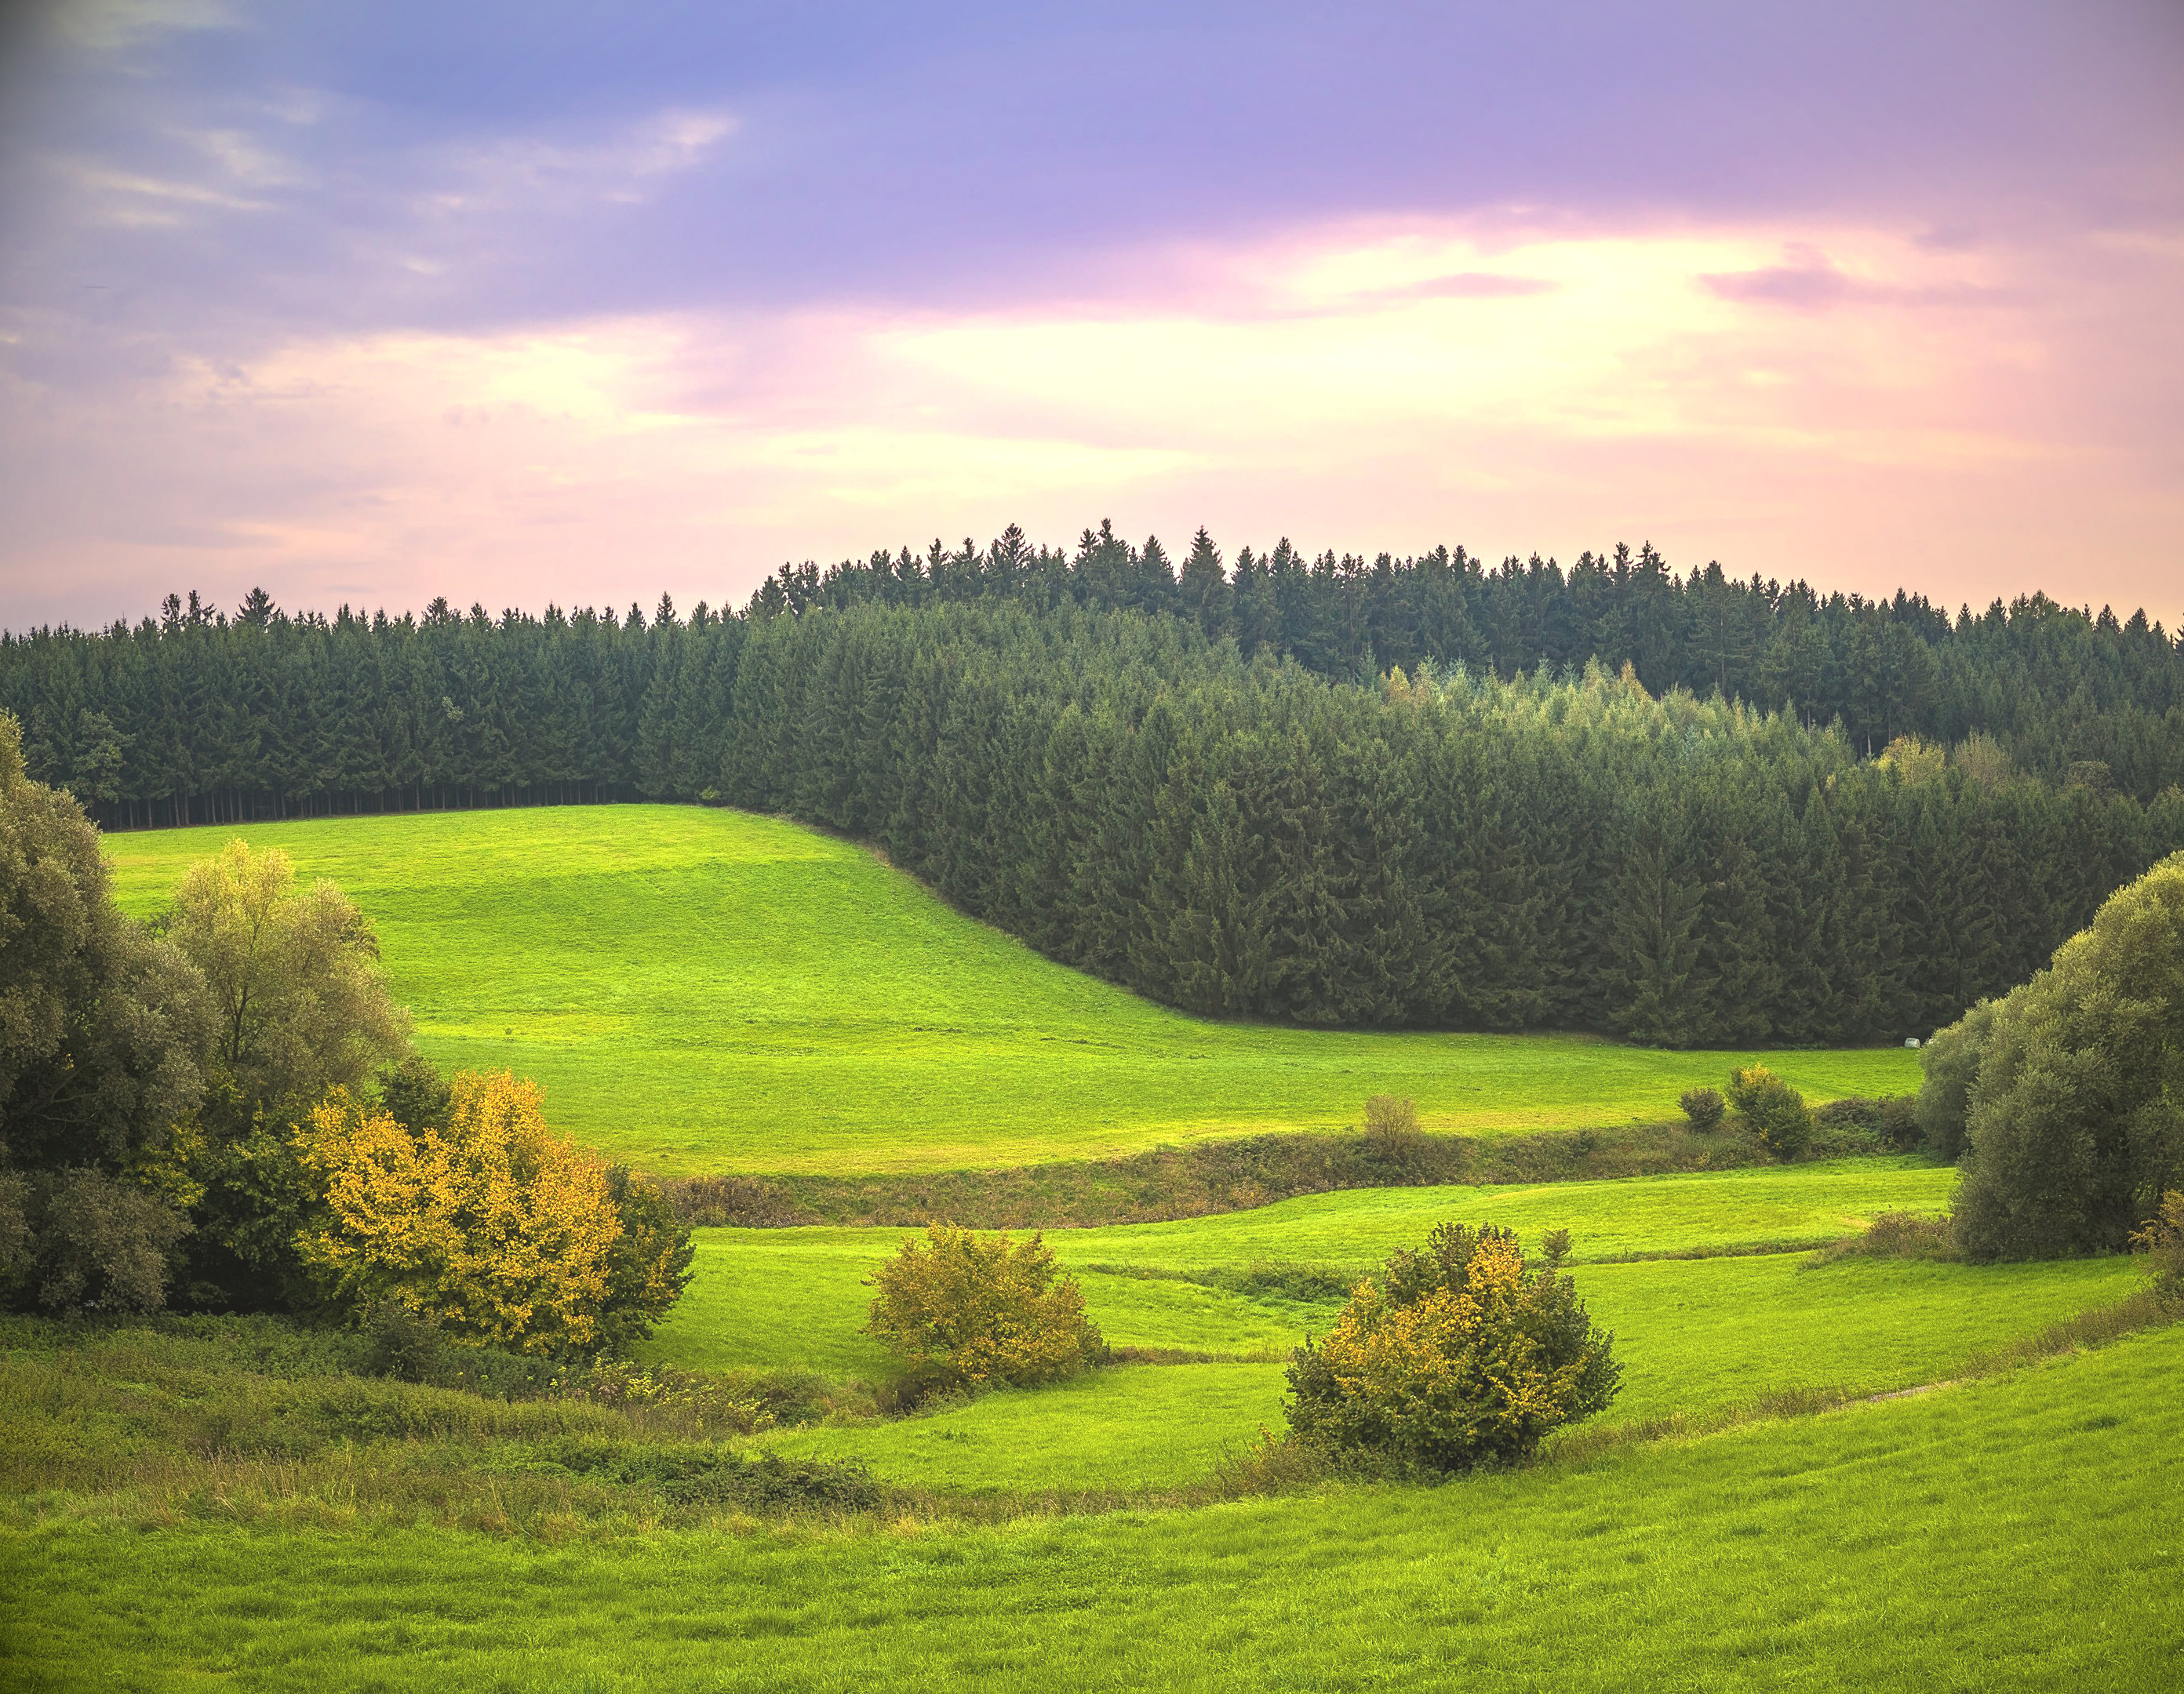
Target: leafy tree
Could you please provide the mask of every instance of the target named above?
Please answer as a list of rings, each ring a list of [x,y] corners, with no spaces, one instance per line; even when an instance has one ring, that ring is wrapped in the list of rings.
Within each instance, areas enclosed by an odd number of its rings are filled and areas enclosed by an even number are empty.
[[[907,1364],[913,1379],[937,1386],[970,1388],[1042,1382],[1074,1375],[1100,1355],[1100,1333],[1085,1315],[1083,1293],[1074,1279],[1064,1277],[1039,1233],[1017,1240],[1006,1232],[985,1235],[937,1223],[928,1228],[924,1243],[907,1238],[898,1253],[878,1268],[866,1284],[877,1290],[864,1331],[882,1340]]]
[[[1970,1102],[1963,1173],[1953,1210],[1958,1243],[1972,1259],[2037,1257],[2074,1252],[2121,1250],[2165,1191],[2184,1179],[2184,853],[2170,858],[2105,902],[2088,928],[2057,949],[2052,964],[1996,1003]]]
[[[1921,1048],[1922,1083],[1917,1097],[1916,1110],[1919,1127],[1935,1157],[1953,1164],[1961,1156],[1965,1142],[1973,1091],[1992,1030],[1996,1003],[1983,998],[1956,1022],[1934,1034]]]
[[[370,924],[329,880],[299,891],[288,856],[276,848],[257,853],[239,839],[186,872],[161,922],[165,934],[203,973],[213,1012],[205,1102],[194,1131],[183,1141],[183,1170],[192,1190],[192,1232],[184,1252],[187,1299],[201,1308],[255,1309],[290,1306],[311,1296],[296,1240],[313,1193],[291,1132],[323,1097],[359,1091],[376,1066],[407,1051],[408,1014],[393,1001]]]
[[[1765,1066],[1752,1065],[1731,1071],[1725,1092],[1729,1104],[1770,1152],[1780,1158],[1791,1158],[1802,1151],[1812,1138],[1812,1116],[1801,1094]]]
[[[1442,1225],[1431,1233],[1422,1252],[1400,1252],[1388,1259],[1382,1279],[1360,1283],[1326,1341],[1298,1348],[1289,1369],[1288,1422],[1295,1438],[1330,1449],[1445,1473],[1524,1458],[1552,1430],[1602,1409],[1618,1392],[1621,1369],[1612,1357],[1612,1336],[1595,1331],[1570,1279],[1552,1269],[1527,1269],[1515,1235],[1496,1228]]]
[[[26,778],[17,721],[0,714],[0,1292],[55,1308],[153,1309],[165,1300],[168,1252],[186,1228],[170,1171],[177,1125],[196,1109],[203,1090],[200,1064],[209,1034],[204,981],[180,953],[120,913],[111,897],[97,832],[74,799]]]
[[[631,1333],[629,1318],[644,1318],[646,1308],[610,1313],[622,1221],[606,1167],[547,1127],[538,1086],[508,1075],[458,1072],[451,1081],[446,1126],[412,1132],[391,1114],[337,1087],[314,1109],[294,1137],[303,1164],[323,1198],[321,1209],[300,1241],[303,1261],[339,1307],[367,1314],[391,1298],[453,1335],[526,1353],[549,1357],[584,1352]],[[659,1264],[644,1263],[649,1240],[623,1270],[623,1293],[665,1286]]]
[[[299,891],[289,857],[278,847],[256,852],[238,838],[217,854],[192,865],[178,883],[164,930],[203,974],[215,1010],[213,1069],[241,1112],[293,1110],[336,1088],[354,1090],[380,1065],[407,1050],[408,1016],[392,999],[372,925],[328,880]]]

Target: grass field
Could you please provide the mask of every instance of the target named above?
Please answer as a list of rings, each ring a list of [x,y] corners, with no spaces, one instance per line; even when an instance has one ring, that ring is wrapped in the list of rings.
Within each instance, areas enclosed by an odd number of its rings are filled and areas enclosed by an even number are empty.
[[[1812,1689],[2172,1691],[2184,1681],[2184,1543],[2176,1532],[2184,1487],[2184,1329],[2170,1328],[1925,1396],[1602,1452],[1585,1464],[1462,1479],[1436,1489],[1345,1489],[1201,1509],[1018,1519],[1000,1525],[649,1532],[567,1541],[395,1527],[370,1534],[223,1524],[153,1531],[91,1519],[0,1531],[0,1683],[31,1691],[108,1688],[513,1691],[1101,1688],[1357,1690],[1479,1686],[1541,1691]]]
[[[1905,1158],[1594,1182],[1499,1187],[1366,1190],[1309,1197],[1241,1213],[1166,1223],[1046,1232],[1061,1259],[1072,1267],[1111,1264],[1189,1270],[1268,1259],[1366,1269],[1399,1247],[1417,1245],[1435,1224],[1447,1219],[1509,1226],[1535,1247],[1543,1230],[1570,1227],[1578,1263],[1620,1253],[1673,1252],[1848,1236],[1882,1210],[1943,1211],[1956,1173]],[[660,1357],[693,1367],[799,1366],[844,1375],[884,1374],[885,1355],[856,1333],[870,1297],[861,1280],[912,1230],[889,1229],[699,1230],[694,1280],[655,1343]],[[1186,1284],[1097,1275],[1085,1279],[1095,1315],[1117,1343],[1250,1350],[1294,1344],[1295,1325],[1215,1291]],[[1195,1323],[1193,1312],[1223,1314],[1217,1326]]]
[[[448,1066],[508,1067],[543,1082],[553,1120],[601,1151],[656,1173],[935,1169],[1106,1156],[1209,1136],[1354,1125],[1371,1092],[1413,1095],[1427,1127],[1470,1132],[1618,1125],[1670,1117],[1685,1086],[1719,1082],[1740,1054],[1662,1053],[1577,1037],[1312,1031],[1190,1019],[1054,964],[959,914],[858,847],[776,819],[692,807],[616,806],[419,814],[108,836],[105,841],[123,905],[141,914],[158,909],[181,870],[234,836],[289,851],[304,877],[332,877],[372,917],[424,1051]],[[1813,1099],[1914,1088],[1915,1056],[1888,1048],[1769,1055]]]
[[[1808,1255],[1887,1211],[1945,1210],[1956,1172],[1897,1157],[1591,1181],[1353,1190],[1177,1221],[1047,1231],[1112,1344],[1243,1359],[1123,1365],[888,1420],[855,1415],[893,1364],[862,1335],[870,1270],[911,1232],[897,1227],[699,1230],[696,1280],[648,1352],[685,1369],[817,1374],[772,1381],[833,1419],[732,1439],[672,1403],[501,1399],[363,1376],[364,1341],[260,1319],[192,1319],[159,1330],[11,1324],[0,1372],[0,1686],[355,1691],[989,1688],[2035,1689],[2184,1686],[2182,1327],[2010,1369],[1985,1364],[2139,1286],[2125,1258],[1997,1266]],[[1107,1156],[1200,1137],[1351,1124],[1368,1092],[1412,1094],[1429,1128],[1482,1134],[1654,1122],[1742,1055],[1655,1053],[1578,1038],[1318,1032],[1190,1020],[1050,963],[957,914],[855,847],[776,820],[692,808],[616,807],[345,820],[109,838],[124,903],[151,912],[184,865],[239,833],[343,884],[374,919],[424,1049],[447,1065],[509,1066],[544,1081],[554,1119],[600,1150],[662,1174],[929,1172]],[[1574,1235],[1573,1275],[1624,1367],[1624,1394],[1532,1468],[1420,1486],[1331,1483],[1242,1501],[1223,1461],[1281,1422],[1282,1352],[1332,1321],[1340,1302],[1249,1292],[1237,1273],[1275,1261],[1358,1273],[1449,1219]],[[872,1476],[856,1511],[783,1518],[733,1489],[754,1448]],[[1894,1049],[1768,1056],[1814,1099],[1915,1086],[1914,1057]],[[2114,1333],[2113,1309],[2070,1334]]]
[[[1796,1390],[1877,1395],[1944,1379],[1970,1359],[2121,1297],[2137,1285],[2134,1266],[2116,1259],[1995,1267],[1854,1260],[1808,1270],[1797,1255],[1598,1266],[1582,1272],[1579,1286],[1596,1320],[1613,1332],[1627,1386],[1601,1420],[1610,1427],[1678,1415],[1701,1420]],[[926,1488],[989,1490],[1175,1487],[1204,1475],[1224,1452],[1242,1452],[1262,1425],[1279,1430],[1284,1367],[1265,1364],[1129,1366],[1053,1389],[1002,1394],[898,1421],[796,1431],[768,1440],[783,1453],[866,1459],[883,1478]],[[1200,1307],[1195,1322],[1153,1326],[1132,1321],[1106,1299],[1107,1279],[1087,1279],[1089,1304],[1112,1341],[1240,1351],[1270,1325],[1294,1346],[1306,1322],[1323,1334],[1340,1308],[1333,1304],[1284,1324],[1234,1296],[1216,1296],[1240,1310]],[[1190,1289],[1190,1285],[1138,1282],[1133,1291]],[[1150,1341],[1155,1327],[1173,1339]]]
[[[1246,1297],[1173,1276],[1084,1270],[1088,1264],[1199,1272],[1279,1258],[1363,1269],[1446,1218],[1505,1222],[1535,1243],[1545,1227],[1573,1227],[1579,1285],[1596,1320],[1616,1334],[1626,1383],[1606,1423],[1714,1415],[1788,1391],[1890,1391],[1942,1379],[1975,1355],[2017,1341],[2129,1292],[2138,1275],[2132,1261],[2114,1258],[1988,1267],[1856,1258],[1816,1265],[1802,1252],[1588,1264],[1612,1254],[1691,1251],[1847,1235],[1881,1209],[1941,1210],[1954,1173],[1903,1160],[1862,1162],[1521,1188],[1368,1191],[1301,1199],[1248,1213],[1165,1224],[1049,1232],[1063,1263],[1078,1269],[1090,1314],[1112,1345],[1238,1354],[1284,1350],[1331,1325],[1340,1304]],[[783,1452],[866,1458],[883,1477],[923,1487],[999,1489],[1174,1486],[1202,1474],[1223,1451],[1241,1449],[1262,1424],[1279,1427],[1280,1364],[1128,1367],[1059,1388],[1001,1395],[898,1421],[788,1433],[777,1440]],[[893,1372],[889,1355],[860,1332],[872,1294],[862,1280],[909,1230],[703,1230],[692,1289],[652,1346],[656,1358],[687,1367],[800,1369],[882,1380]]]

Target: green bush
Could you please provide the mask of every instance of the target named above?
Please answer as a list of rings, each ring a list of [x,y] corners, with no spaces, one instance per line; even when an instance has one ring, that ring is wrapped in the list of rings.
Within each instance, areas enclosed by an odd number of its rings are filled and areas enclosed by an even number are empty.
[[[1273,1298],[1297,1303],[1313,1303],[1346,1299],[1357,1280],[1356,1275],[1338,1267],[1291,1261],[1253,1260],[1241,1268],[1217,1268],[1189,1279],[1255,1299]]]
[[[864,1332],[884,1341],[908,1365],[910,1380],[922,1392],[1031,1384],[1072,1375],[1096,1359],[1104,1346],[1098,1330],[1085,1315],[1083,1291],[1073,1279],[1065,1278],[1039,1234],[1016,1241],[1006,1233],[985,1235],[940,1224],[929,1227],[924,1242],[906,1239],[897,1256],[880,1265],[866,1285],[878,1290]]]
[[[1959,1258],[1949,1217],[1886,1211],[1877,1215],[1864,1232],[1817,1249],[1811,1262],[1823,1264],[1851,1257],[1904,1258],[1932,1262],[1948,1262]]]
[[[1528,1457],[1552,1430],[1604,1408],[1618,1390],[1620,1369],[1612,1357],[1612,1336],[1596,1333],[1569,1279],[1550,1269],[1527,1269],[1515,1235],[1496,1228],[1444,1225],[1434,1230],[1422,1252],[1400,1252],[1388,1260],[1382,1277],[1361,1282],[1326,1341],[1298,1348],[1289,1369],[1288,1424],[1295,1439],[1334,1453],[1443,1474]]]
[[[1702,1131],[1713,1129],[1719,1124],[1725,1113],[1725,1103],[1720,1091],[1710,1087],[1696,1086],[1684,1091],[1680,1099],[1680,1107],[1694,1129]]]
[[[1973,1091],[1992,1029],[1996,1003],[1983,998],[1955,1023],[1936,1032],[1921,1049],[1922,1085],[1916,1100],[1916,1119],[1929,1149],[1938,1159],[1954,1164],[1961,1156],[1965,1143]]]
[[[1953,1208],[1958,1240],[1969,1258],[1981,1260],[2123,1250],[2146,1219],[2150,1198],[2184,1184],[2184,1086],[2180,1086],[2180,1054],[2184,1054],[2184,854],[2174,855],[2109,899],[2088,928],[2056,950],[2052,964],[1996,1003],[1970,1097],[1962,1177]]]
[[[1804,1151],[1813,1134],[1813,1117],[1800,1093],[1764,1066],[1754,1065],[1731,1071],[1726,1091],[1729,1103],[1765,1147],[1777,1158],[1790,1158]]]
[[[1916,1095],[1895,1095],[1883,1097],[1879,1102],[1880,1107],[1878,1132],[1885,1146],[1895,1152],[1908,1152],[1919,1147],[1925,1138],[1918,1116]]]
[[[437,1381],[446,1341],[438,1323],[429,1315],[414,1311],[397,1298],[388,1297],[377,1302],[368,1314],[364,1327],[370,1346],[366,1367],[375,1374],[415,1384],[431,1384]]]
[[[607,1171],[608,1192],[621,1223],[621,1233],[608,1253],[605,1293],[599,1322],[599,1341],[610,1353],[626,1353],[633,1344],[645,1339],[688,1286],[695,1249],[688,1226],[660,1186],[617,1164]]]

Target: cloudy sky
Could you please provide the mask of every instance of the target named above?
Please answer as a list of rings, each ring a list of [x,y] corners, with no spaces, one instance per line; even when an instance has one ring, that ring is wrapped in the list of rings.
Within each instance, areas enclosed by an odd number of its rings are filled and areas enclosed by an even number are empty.
[[[1674,563],[1981,604],[2031,590],[2184,621],[2184,6],[2162,0],[1284,4],[556,3],[556,0],[83,0],[7,14],[0,35],[0,626],[141,616],[170,587],[316,606],[737,599],[777,564],[1024,527],[1058,543],[1106,516],[1129,534],[1403,553],[1446,540],[1493,558],[1654,541]]]

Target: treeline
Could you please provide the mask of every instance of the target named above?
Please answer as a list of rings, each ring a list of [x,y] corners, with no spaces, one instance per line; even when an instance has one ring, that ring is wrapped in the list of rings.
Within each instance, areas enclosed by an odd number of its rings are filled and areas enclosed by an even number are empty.
[[[810,573],[801,612],[780,578],[744,613],[460,614],[437,602],[421,619],[286,617],[257,595],[233,620],[171,599],[161,621],[95,636],[51,631],[0,644],[0,703],[21,715],[31,769],[66,784],[109,825],[214,822],[347,811],[642,797],[716,801],[786,814],[872,840],[960,905],[1061,958],[1190,1010],[1332,1025],[1583,1028],[1669,1043],[1852,1041],[1925,1033],[2027,975],[2115,888],[2184,841],[2184,793],[2166,783],[2143,803],[2093,769],[2048,781],[1979,731],[1948,746],[1903,733],[1867,752],[1844,721],[1646,686],[1636,662],[1565,670],[1416,661],[1336,684],[1289,653],[1207,631],[1203,606],[1157,617],[1039,603],[1039,582],[1224,582],[1232,612],[1249,600],[1251,572],[1184,569],[1095,535],[1074,558],[1036,553],[1006,592],[942,561]],[[1999,619],[2007,652],[2170,652],[2161,634],[2023,608]],[[2152,658],[2107,673],[2150,691],[2167,674]]]
[[[1369,681],[1389,668],[1460,664],[1502,675],[1629,664],[1650,692],[1719,693],[1817,725],[1839,720],[1852,747],[1871,755],[1901,734],[1952,743],[1982,735],[2020,769],[2150,798],[2184,779],[2184,648],[2143,613],[2078,612],[2040,595],[1957,614],[1900,590],[1891,601],[1818,592],[1803,581],[1735,580],[1713,562],[1680,578],[1651,546],[1581,555],[1568,569],[1536,556],[1491,567],[1459,546],[1404,558],[1301,553],[1285,540],[1263,555],[1243,547],[1230,565],[1203,529],[1178,562],[1154,538],[1134,547],[1105,525],[1084,532],[1074,553],[1031,546],[1014,526],[988,546],[875,554],[827,569],[785,566],[752,598],[756,615],[866,603],[913,606],[1004,597],[1044,610],[1067,604],[1182,616],[1212,639],[1233,638],[1246,657],[1271,651],[1333,680]]]
[[[1680,692],[1655,699],[1630,675],[1504,680],[1463,670],[1332,689],[1298,667],[1211,644],[1181,622],[984,606],[901,612],[874,608],[751,624],[737,660],[728,733],[718,741],[722,797],[870,838],[957,903],[1054,956],[1190,1010],[1332,1025],[1585,1028],[1670,1044],[1849,1042],[1925,1033],[2030,972],[2117,886],[2184,841],[2184,793],[2137,801],[2008,776],[1908,742],[1881,760],[1860,761],[1841,732]]]
[[[739,611],[548,609],[539,617],[433,603],[422,615],[287,614],[257,592],[231,617],[190,595],[132,627],[0,635],[0,707],[19,715],[33,774],[68,786],[108,828],[360,811],[695,796],[717,782],[714,760],[679,751],[717,743],[743,641],[754,626],[816,610],[1006,602],[1039,614],[1071,607],[1167,616],[1246,658],[1281,657],[1326,680],[1365,683],[1425,663],[1504,678],[1629,666],[1650,693],[1719,694],[1815,727],[1840,723],[1847,747],[1870,757],[1905,735],[1953,747],[1987,780],[2012,772],[2148,803],[2184,780],[2184,652],[2143,614],[2088,616],[2038,596],[1953,618],[1918,596],[1878,602],[1726,576],[1714,564],[1679,578],[1651,548],[1581,557],[1568,570],[1535,558],[1488,569],[1458,547],[1408,558],[1305,557],[1285,543],[1228,562],[1202,531],[1178,563],[1153,541],[1134,547],[1102,525],[1071,553],[1030,546],[1014,527],[990,544],[782,569]]]

